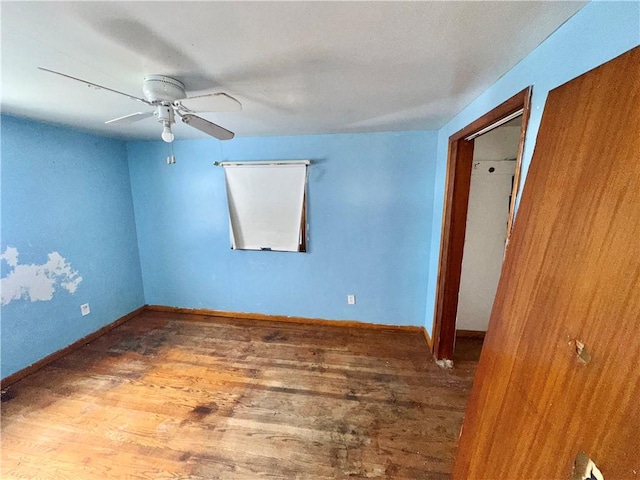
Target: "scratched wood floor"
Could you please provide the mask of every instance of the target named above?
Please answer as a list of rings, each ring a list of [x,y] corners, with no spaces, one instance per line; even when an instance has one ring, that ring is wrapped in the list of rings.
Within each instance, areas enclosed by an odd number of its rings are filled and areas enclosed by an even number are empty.
[[[476,355],[462,355],[453,370],[445,371],[434,365],[421,334],[387,329],[372,329],[306,325],[168,313],[146,312],[109,333],[8,388],[3,394],[1,430],[1,478],[82,479],[340,479],[349,478],[420,479],[448,479],[476,363]]]

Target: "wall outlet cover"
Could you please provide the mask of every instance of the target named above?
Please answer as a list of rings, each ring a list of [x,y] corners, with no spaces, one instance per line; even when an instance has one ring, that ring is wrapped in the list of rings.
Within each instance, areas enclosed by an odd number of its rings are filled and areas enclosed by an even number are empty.
[[[347,296],[347,301],[349,305],[354,305],[356,303],[355,296],[356,295],[350,294],[348,295]]]
[[[89,314],[90,312],[90,307],[88,303],[85,303],[80,306],[82,316],[85,316]]]

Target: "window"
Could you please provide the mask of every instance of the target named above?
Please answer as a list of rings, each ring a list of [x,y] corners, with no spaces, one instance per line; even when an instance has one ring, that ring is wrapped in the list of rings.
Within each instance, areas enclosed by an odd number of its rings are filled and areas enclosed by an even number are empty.
[[[245,162],[222,162],[218,164],[224,167],[229,211],[231,244],[232,249],[301,252],[306,251],[306,185],[308,160],[289,161]]]

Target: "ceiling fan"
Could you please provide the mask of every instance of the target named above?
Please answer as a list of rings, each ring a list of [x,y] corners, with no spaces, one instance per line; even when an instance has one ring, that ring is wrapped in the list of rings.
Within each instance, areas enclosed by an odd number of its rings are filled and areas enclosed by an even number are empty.
[[[161,137],[165,142],[171,143],[174,139],[174,135],[171,129],[177,115],[186,124],[220,140],[228,140],[234,138],[234,133],[201,117],[195,115],[196,112],[208,111],[207,102],[213,99],[220,100],[224,99],[226,105],[225,111],[241,111],[241,105],[238,100],[225,93],[220,92],[188,97],[183,83],[176,79],[161,75],[145,75],[142,91],[145,98],[141,98],[59,72],[38,66],[40,70],[74,80],[96,88],[112,92],[142,103],[154,108],[154,111],[138,112],[106,121],[105,124],[129,124],[147,118],[155,116],[163,126]]]

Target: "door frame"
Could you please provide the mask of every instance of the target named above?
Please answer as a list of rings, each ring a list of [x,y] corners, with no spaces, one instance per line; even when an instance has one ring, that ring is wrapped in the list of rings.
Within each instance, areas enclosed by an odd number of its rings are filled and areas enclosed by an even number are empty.
[[[532,86],[529,86],[454,134],[449,138],[447,167],[443,216],[433,332],[433,354],[436,359],[452,359],[455,343],[456,321],[468,206],[474,147],[474,135],[484,130],[488,131],[499,126],[504,119],[522,110],[522,121],[507,228],[507,245],[510,237],[514,219],[516,202],[520,184],[522,156],[530,110]]]

